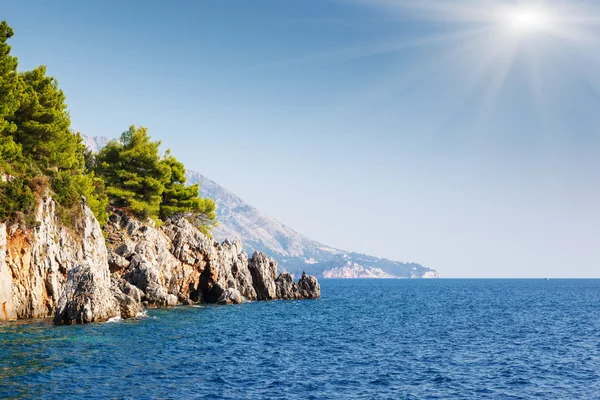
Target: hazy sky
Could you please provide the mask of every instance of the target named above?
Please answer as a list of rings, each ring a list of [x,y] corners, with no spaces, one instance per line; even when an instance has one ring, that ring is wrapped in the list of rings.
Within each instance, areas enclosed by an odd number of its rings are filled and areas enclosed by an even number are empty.
[[[44,1],[0,1],[0,16],[14,28],[13,54],[19,57],[21,71],[44,63],[66,93],[74,128],[90,135],[117,136],[131,124],[143,125],[189,167],[220,183],[256,207],[307,236],[332,246],[397,260],[412,261],[437,269],[443,277],[600,277],[600,4],[595,1],[540,1],[382,0]]]

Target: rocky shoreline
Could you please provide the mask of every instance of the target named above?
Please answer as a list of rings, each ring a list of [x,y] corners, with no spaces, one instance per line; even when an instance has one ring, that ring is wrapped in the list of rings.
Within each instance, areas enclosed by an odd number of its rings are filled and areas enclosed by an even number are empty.
[[[297,283],[289,273],[278,274],[276,261],[257,251],[250,257],[242,251],[242,244],[238,240],[218,242],[204,235],[184,218],[174,218],[157,227],[136,220],[116,209],[103,229],[83,201],[80,214],[72,230],[58,224],[54,202],[50,196],[39,201],[36,213],[36,228],[25,229],[17,224],[0,224],[0,320],[10,320],[53,316],[56,325],[101,322],[115,317],[134,318],[143,312],[143,308],[153,308],[202,303],[238,304],[244,301],[257,301],[281,299],[314,299],[320,297],[320,287],[317,279],[304,273]]]

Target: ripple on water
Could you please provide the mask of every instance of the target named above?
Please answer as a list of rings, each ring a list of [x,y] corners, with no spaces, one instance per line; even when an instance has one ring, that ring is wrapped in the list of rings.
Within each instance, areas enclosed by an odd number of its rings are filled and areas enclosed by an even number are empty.
[[[600,280],[544,281],[527,280],[349,281],[323,280],[321,301],[257,302],[232,307],[198,306],[148,311],[148,318],[74,327],[53,327],[49,320],[0,324],[0,398],[100,398],[148,399],[161,398],[252,399],[472,399],[594,398],[600,391]]]

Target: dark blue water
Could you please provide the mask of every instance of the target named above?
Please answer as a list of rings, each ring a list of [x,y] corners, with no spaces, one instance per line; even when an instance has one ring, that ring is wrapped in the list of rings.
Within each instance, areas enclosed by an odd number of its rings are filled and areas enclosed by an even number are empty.
[[[181,399],[462,399],[486,398],[503,399],[581,399],[600,398],[600,280],[410,280],[362,281],[323,280],[321,301],[279,301],[229,306],[185,307],[168,310],[150,310],[145,320],[70,327],[53,327],[46,321],[0,324],[0,398],[78,399],[82,398]]]

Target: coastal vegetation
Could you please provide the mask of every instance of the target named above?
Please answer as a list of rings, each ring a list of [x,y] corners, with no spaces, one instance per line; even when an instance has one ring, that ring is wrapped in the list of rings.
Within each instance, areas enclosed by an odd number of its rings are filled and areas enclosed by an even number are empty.
[[[20,73],[17,58],[11,55],[11,48],[7,41],[13,36],[13,29],[5,22],[0,22],[0,221],[10,220],[32,226],[38,198],[49,192],[56,201],[61,223],[72,224],[80,211],[79,203],[82,196],[102,226],[107,222],[109,207],[118,208],[142,220],[152,220],[158,225],[174,215],[183,215],[207,235],[216,224],[216,206],[213,200],[199,197],[199,185],[186,186],[184,165],[173,156],[169,150],[160,155],[160,141],[152,141],[145,128],[132,126],[122,134],[120,140],[111,142],[97,154],[91,153],[84,145],[80,133],[72,131],[65,95],[55,78],[48,76],[45,65]]]

